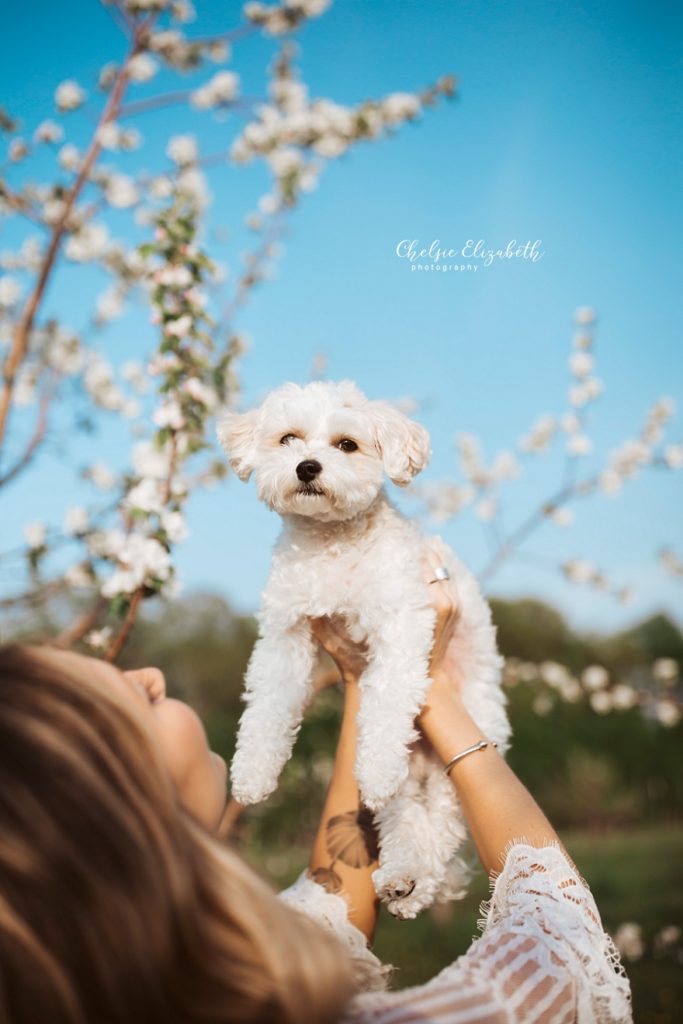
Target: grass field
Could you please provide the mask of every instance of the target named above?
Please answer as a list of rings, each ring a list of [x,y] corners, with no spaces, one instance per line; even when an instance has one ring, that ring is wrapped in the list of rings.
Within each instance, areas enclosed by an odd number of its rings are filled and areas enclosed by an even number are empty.
[[[562,832],[562,839],[590,886],[607,930],[613,932],[622,922],[633,921],[641,924],[646,942],[664,925],[675,924],[683,927],[683,871],[683,826],[659,826],[646,829],[596,834]],[[415,921],[399,922],[382,913],[374,949],[382,960],[395,965],[394,987],[399,988],[423,982],[464,952],[477,932],[480,902],[489,896],[488,880],[482,872],[473,880],[470,895],[464,900],[423,914]],[[635,1024],[679,1024],[683,1019],[683,966],[670,958],[655,959],[647,953],[640,961],[625,964],[632,983]],[[282,884],[292,880],[279,878],[273,881]]]

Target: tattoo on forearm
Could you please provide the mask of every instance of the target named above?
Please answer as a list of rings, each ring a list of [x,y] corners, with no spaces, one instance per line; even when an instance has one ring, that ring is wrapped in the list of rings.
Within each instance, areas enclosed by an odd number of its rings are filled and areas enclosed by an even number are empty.
[[[349,867],[356,869],[366,868],[379,859],[378,837],[372,813],[365,808],[359,808],[330,818],[326,824],[325,833],[326,848],[332,860],[328,867],[319,867],[312,872],[312,878],[330,892],[338,892],[342,887],[342,880],[334,868],[337,861]]]

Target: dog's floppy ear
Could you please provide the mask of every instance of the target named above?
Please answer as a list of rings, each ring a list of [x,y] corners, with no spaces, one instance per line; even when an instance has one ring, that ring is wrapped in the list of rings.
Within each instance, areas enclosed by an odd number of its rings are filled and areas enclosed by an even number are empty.
[[[246,482],[249,478],[254,468],[254,459],[256,446],[255,433],[259,411],[255,409],[245,413],[228,412],[223,414],[218,421],[217,432],[220,441],[227,454],[231,466],[239,479]]]
[[[409,418],[389,403],[374,400],[369,405],[375,431],[376,445],[381,455],[386,473],[393,482],[400,486],[406,486],[428,463],[431,453],[430,436],[425,428]]]

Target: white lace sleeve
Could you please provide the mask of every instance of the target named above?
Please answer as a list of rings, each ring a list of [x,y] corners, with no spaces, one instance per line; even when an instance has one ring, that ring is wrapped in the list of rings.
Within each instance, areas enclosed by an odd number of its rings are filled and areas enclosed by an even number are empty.
[[[383,991],[387,986],[387,979],[392,970],[391,966],[383,964],[368,947],[365,935],[349,921],[349,905],[343,896],[329,892],[314,880],[304,871],[290,887],[279,893],[280,897],[291,906],[302,911],[317,920],[336,935],[348,949],[354,973],[360,990],[366,992]]]
[[[358,995],[344,1020],[350,1024],[515,1024],[632,1024],[629,983],[612,940],[605,933],[590,889],[556,841],[539,848],[517,839],[508,844],[503,871],[491,875],[491,898],[481,905],[480,935],[466,953],[425,985],[393,993]]]

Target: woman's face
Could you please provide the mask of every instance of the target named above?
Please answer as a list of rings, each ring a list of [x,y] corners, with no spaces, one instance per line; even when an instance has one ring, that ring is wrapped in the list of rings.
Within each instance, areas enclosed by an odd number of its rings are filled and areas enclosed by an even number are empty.
[[[51,651],[49,657],[58,661],[60,665],[86,676],[94,684],[110,689],[131,704],[131,710],[137,710],[137,717],[145,725],[153,741],[160,751],[183,804],[192,815],[207,828],[214,830],[219,826],[226,804],[227,767],[224,760],[209,748],[207,737],[200,719],[190,706],[180,701],[166,697],[163,675],[158,669],[145,669],[129,672],[122,672],[105,661],[66,651]]]

